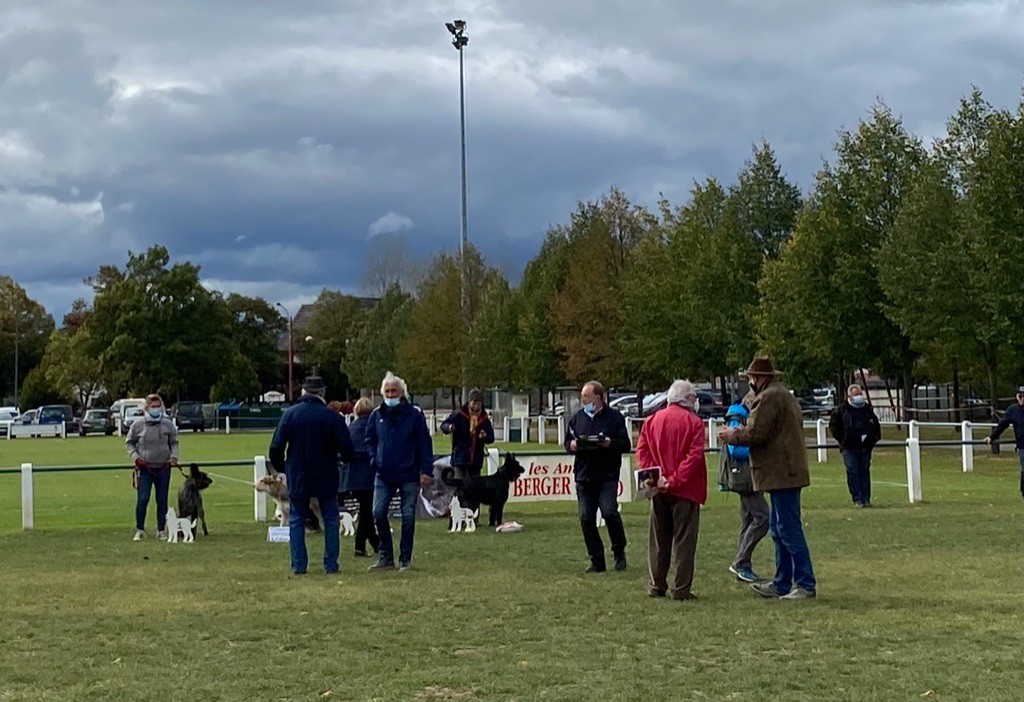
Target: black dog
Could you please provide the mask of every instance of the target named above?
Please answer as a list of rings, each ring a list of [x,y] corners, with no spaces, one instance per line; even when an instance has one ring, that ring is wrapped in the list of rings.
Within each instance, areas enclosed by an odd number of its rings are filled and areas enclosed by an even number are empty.
[[[185,474],[179,466],[179,470],[185,478],[185,482],[178,494],[178,508],[177,513],[179,517],[197,520],[201,523],[204,535],[209,535],[205,518],[205,513],[201,491],[209,487],[213,482],[209,475],[201,471],[197,463],[191,463],[189,474]]]
[[[496,526],[502,523],[504,507],[509,497],[509,486],[526,471],[516,459],[514,454],[508,453],[505,457],[504,463],[494,475],[482,476],[474,476],[464,479],[453,479],[454,471],[451,467],[442,471],[442,479],[445,484],[456,488],[456,493],[463,507],[475,510],[482,504],[490,505],[489,520],[490,526]]]

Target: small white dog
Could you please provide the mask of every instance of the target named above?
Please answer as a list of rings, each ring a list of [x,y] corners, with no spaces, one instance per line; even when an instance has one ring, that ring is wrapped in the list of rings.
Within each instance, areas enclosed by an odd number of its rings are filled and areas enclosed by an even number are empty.
[[[454,497],[450,505],[451,525],[450,531],[455,532],[464,530],[467,532],[472,532],[476,530],[476,520],[479,515],[479,510],[471,510],[462,507],[457,497]]]
[[[355,523],[358,519],[358,513],[354,515],[345,511],[341,511],[339,515],[340,519],[340,524],[339,533],[345,536],[355,536]]]
[[[196,520],[189,521],[187,518],[179,518],[174,509],[169,507],[166,516],[166,527],[169,536],[168,543],[177,543],[179,530],[183,535],[182,543],[190,543],[194,542],[194,535],[193,530],[197,524]]]

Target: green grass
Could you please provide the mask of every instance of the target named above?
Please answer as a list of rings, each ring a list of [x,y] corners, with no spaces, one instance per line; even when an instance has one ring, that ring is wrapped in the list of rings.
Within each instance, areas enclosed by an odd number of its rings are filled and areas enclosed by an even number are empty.
[[[813,485],[804,495],[805,522],[819,582],[820,600],[808,602],[763,601],[728,576],[737,520],[735,496],[712,492],[703,512],[694,590],[701,600],[684,604],[645,597],[646,504],[624,506],[631,564],[627,572],[584,577],[585,556],[573,503],[509,506],[507,515],[527,525],[520,534],[449,534],[441,521],[419,522],[413,573],[370,574],[343,538],[342,575],[289,577],[287,545],[266,543],[264,527],[252,523],[251,468],[220,467],[206,498],[211,535],[190,546],[131,541],[133,498],[126,471],[36,475],[36,532],[21,533],[18,475],[0,475],[0,587],[5,594],[0,641],[0,700],[793,700],[1019,700],[1024,685],[1022,523],[1015,454],[994,457],[978,452],[974,474],[961,474],[957,451],[931,450],[923,454],[924,505],[907,505],[902,452],[880,452],[875,459],[875,510],[852,510],[837,455],[826,465],[812,464]],[[0,466],[18,465],[26,456],[39,465],[121,461],[119,442],[98,438],[0,443]],[[264,452],[267,434],[187,437],[182,459],[225,460]],[[755,554],[755,568],[769,574],[772,544],[766,539]],[[311,540],[311,567],[317,564],[322,544]]]

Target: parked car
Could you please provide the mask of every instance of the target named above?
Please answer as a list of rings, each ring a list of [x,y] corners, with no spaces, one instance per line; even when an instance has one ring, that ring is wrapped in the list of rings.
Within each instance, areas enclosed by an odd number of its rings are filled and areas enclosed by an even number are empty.
[[[17,407],[0,407],[0,436],[5,436],[7,432],[7,427],[16,422],[20,414]]]
[[[82,436],[92,433],[102,433],[109,436],[115,432],[116,428],[116,421],[114,415],[107,409],[92,409],[87,411],[80,422],[79,433]]]
[[[133,423],[138,419],[144,416],[145,410],[140,407],[129,407],[124,410],[122,422],[122,433],[127,434]]]
[[[46,405],[39,409],[35,422],[40,425],[65,423],[65,433],[77,433],[79,430],[79,423],[70,405]]]
[[[201,402],[195,401],[182,401],[174,404],[171,408],[170,416],[179,430],[190,429],[194,432],[204,432],[206,427],[206,420],[203,411],[203,406]]]

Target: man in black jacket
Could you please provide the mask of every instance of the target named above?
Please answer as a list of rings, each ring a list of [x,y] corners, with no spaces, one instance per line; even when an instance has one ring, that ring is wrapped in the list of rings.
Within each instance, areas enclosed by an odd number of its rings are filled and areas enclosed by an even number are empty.
[[[604,388],[598,381],[590,381],[583,386],[581,393],[582,408],[570,419],[564,440],[565,449],[575,456],[574,471],[581,527],[591,564],[586,572],[604,572],[606,568],[604,548],[596,522],[598,509],[606,522],[613,552],[615,570],[625,570],[627,566],[625,555],[626,539],[623,523],[617,504],[618,485],[622,456],[631,450],[630,438],[623,415],[606,405]]]
[[[879,421],[860,385],[855,384],[848,387],[847,400],[833,411],[830,422],[830,430],[840,447],[847,473],[848,488],[855,507],[871,507],[870,463],[872,450],[881,438],[881,429]]]
[[[1017,387],[1016,398],[1016,403],[1010,405],[1006,410],[1002,419],[989,437],[985,438],[987,444],[998,439],[1005,429],[1012,425],[1014,429],[1015,439],[1015,445],[1021,465],[1020,488],[1022,498],[1024,498],[1024,385]]]

